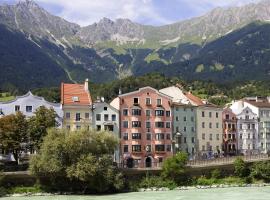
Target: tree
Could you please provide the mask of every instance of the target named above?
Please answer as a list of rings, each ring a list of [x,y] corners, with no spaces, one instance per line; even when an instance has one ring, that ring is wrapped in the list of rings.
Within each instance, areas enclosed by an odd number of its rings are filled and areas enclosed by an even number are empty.
[[[2,172],[0,170],[0,197],[4,196],[6,193],[6,191],[3,186],[3,182],[4,176]]]
[[[35,175],[39,177],[42,183],[42,177],[46,177],[49,179],[49,183],[59,190],[67,190],[67,188],[71,186],[70,190],[79,190],[82,192],[106,192],[120,189],[123,185],[122,175],[113,164],[113,153],[118,144],[118,139],[108,132],[99,132],[92,130],[83,130],[72,132],[67,132],[64,130],[50,129],[47,136],[45,136],[39,153],[31,158],[30,163],[30,171]]]
[[[234,171],[235,175],[241,178],[244,178],[249,176],[250,172],[250,171],[246,164],[242,158],[236,158],[236,160],[234,162]]]
[[[251,170],[251,175],[253,178],[260,179],[265,180],[263,181],[269,182],[270,180],[270,162],[268,161],[264,162],[262,162],[256,163],[254,164]]]
[[[56,116],[57,116],[55,112],[52,108],[48,109],[44,106],[40,106],[35,112],[35,115],[30,118],[29,121],[29,134],[31,145],[32,147],[33,145],[34,149],[39,149],[41,142],[42,144],[43,137],[47,135],[47,129],[50,128],[55,127],[56,123],[56,119],[55,121]]]
[[[188,155],[186,153],[180,152],[174,156],[170,158],[168,158],[164,161],[162,169],[162,175],[164,178],[168,178],[175,181],[176,183],[180,184],[184,183],[187,179],[186,172],[186,164],[188,159]]]
[[[19,153],[23,148],[23,144],[25,144],[28,142],[27,137],[28,123],[25,117],[21,112],[17,112],[14,116],[14,114],[6,116],[0,119],[0,144],[2,149],[5,153],[12,152],[17,163],[18,163],[18,159]]]

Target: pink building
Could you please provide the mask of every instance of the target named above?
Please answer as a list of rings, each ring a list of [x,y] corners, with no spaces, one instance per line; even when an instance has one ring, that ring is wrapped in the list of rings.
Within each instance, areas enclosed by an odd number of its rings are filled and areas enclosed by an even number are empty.
[[[119,95],[118,101],[119,101],[120,118],[121,126],[120,130],[121,134],[121,160],[123,165],[130,168],[135,167],[143,168],[146,167],[159,167],[166,157],[172,156],[172,121],[171,102],[171,98],[150,87],[145,87],[130,93]]]
[[[237,153],[237,120],[236,116],[232,111],[230,108],[225,108],[223,111],[222,117],[223,121],[223,150],[226,156],[227,155],[236,155]]]

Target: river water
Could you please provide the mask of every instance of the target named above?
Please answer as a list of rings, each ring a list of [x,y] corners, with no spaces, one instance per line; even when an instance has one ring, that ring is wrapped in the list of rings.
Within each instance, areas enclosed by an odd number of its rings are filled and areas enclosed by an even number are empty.
[[[270,187],[254,187],[252,188],[227,188],[209,189],[201,190],[197,189],[181,191],[175,191],[153,192],[146,192],[128,193],[112,195],[100,196],[47,196],[41,197],[43,196],[37,197],[10,197],[0,198],[2,200],[270,200]]]

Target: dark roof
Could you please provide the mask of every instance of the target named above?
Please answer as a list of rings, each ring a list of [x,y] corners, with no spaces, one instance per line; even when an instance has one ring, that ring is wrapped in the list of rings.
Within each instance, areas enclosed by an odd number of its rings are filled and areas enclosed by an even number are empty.
[[[268,101],[264,100],[259,101],[251,100],[244,100],[245,102],[250,104],[256,107],[263,108],[270,108],[270,103]]]

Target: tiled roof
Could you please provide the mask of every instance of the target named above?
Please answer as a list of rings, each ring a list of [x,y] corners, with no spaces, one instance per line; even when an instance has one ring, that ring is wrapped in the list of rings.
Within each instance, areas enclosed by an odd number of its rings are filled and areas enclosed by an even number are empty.
[[[198,97],[193,95],[193,94],[189,92],[185,94],[187,98],[191,101],[192,101],[192,103],[198,106],[203,105],[205,105],[203,101]]]
[[[270,103],[268,101],[264,100],[260,101],[250,100],[244,100],[245,102],[250,104],[256,107],[263,108],[270,108]]]
[[[70,84],[62,83],[61,88],[61,103],[64,105],[91,105],[92,103],[91,97],[89,91],[90,90],[85,90],[85,88],[84,84]]]

